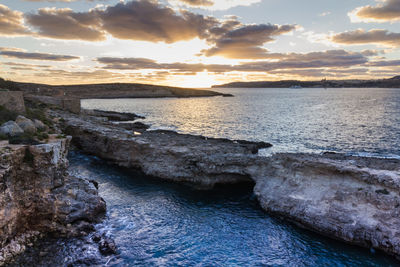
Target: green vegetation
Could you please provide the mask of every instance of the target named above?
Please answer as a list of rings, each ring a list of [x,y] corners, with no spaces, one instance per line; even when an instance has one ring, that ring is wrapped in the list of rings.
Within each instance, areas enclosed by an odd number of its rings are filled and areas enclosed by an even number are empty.
[[[11,111],[7,109],[3,106],[0,105],[0,125],[11,120],[15,120],[18,115],[18,113]]]
[[[20,88],[19,87],[15,82],[3,79],[4,78],[0,78],[0,88],[3,89],[7,89],[11,91],[20,91]]]
[[[25,100],[26,112],[26,117],[32,120],[36,119],[41,121],[50,128],[53,128],[53,121],[46,116],[46,111],[48,107],[46,104],[29,101]]]
[[[35,145],[40,144],[35,138],[36,136],[32,134],[25,133],[21,135],[13,137],[9,137],[9,144],[20,144],[31,145]]]
[[[49,136],[46,132],[38,132],[36,135],[36,137],[41,141],[46,140],[50,137]]]

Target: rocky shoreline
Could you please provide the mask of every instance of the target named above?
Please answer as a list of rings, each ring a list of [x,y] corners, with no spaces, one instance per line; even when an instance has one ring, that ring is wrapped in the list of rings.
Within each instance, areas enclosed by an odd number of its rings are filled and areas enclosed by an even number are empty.
[[[62,111],[54,111],[55,115],[63,118],[63,126],[67,134],[72,135],[74,144],[84,152],[98,156],[120,166],[139,169],[148,175],[171,181],[183,183],[205,189],[221,184],[247,182],[255,183],[254,192],[264,210],[293,222],[302,227],[336,239],[367,248],[380,250],[396,257],[400,257],[400,222],[399,218],[400,206],[400,160],[353,157],[337,154],[316,155],[312,154],[277,154],[271,157],[262,157],[257,155],[258,149],[269,147],[271,144],[235,141],[180,134],[169,131],[147,131],[143,129],[127,129],[104,119],[88,116],[81,116]]]
[[[135,114],[99,111],[83,111],[80,115],[57,109],[49,109],[47,115],[54,119],[56,128],[71,136],[73,145],[83,152],[97,156],[119,166],[139,170],[149,176],[169,181],[187,184],[203,190],[219,185],[232,184],[245,182],[254,184],[254,193],[263,209],[269,213],[293,222],[299,226],[348,243],[385,252],[400,259],[400,160],[353,157],[337,154],[276,154],[270,157],[259,157],[258,150],[270,147],[270,143],[210,138],[160,130],[148,131],[149,125],[134,121],[140,117]],[[71,138],[50,135],[45,144],[10,145],[5,141],[1,142],[2,155],[0,173],[1,182],[0,211],[5,214],[0,221],[0,239],[2,246],[0,257],[0,265],[8,262],[21,253],[38,238],[50,233],[55,236],[66,237],[86,235],[93,229],[92,225],[104,213],[105,203],[97,193],[96,183],[69,176],[65,172],[67,164],[66,156]],[[104,237],[98,236],[98,247],[107,252],[116,250],[116,244]]]
[[[105,211],[106,205],[103,199],[99,196],[95,183],[67,175],[66,170],[68,163],[67,157],[70,138],[58,138],[54,135],[45,143],[34,145],[12,145],[5,141],[0,142],[1,157],[0,162],[0,237],[1,248],[0,253],[0,266],[9,262],[20,253],[24,252],[27,246],[32,246],[35,240],[49,234],[61,237],[73,237],[85,235],[93,230],[93,223],[97,222]]]

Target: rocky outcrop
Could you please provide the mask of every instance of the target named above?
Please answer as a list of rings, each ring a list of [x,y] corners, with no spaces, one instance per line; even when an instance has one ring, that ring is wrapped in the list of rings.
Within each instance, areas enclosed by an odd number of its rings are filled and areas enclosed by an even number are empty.
[[[31,134],[35,134],[37,131],[36,127],[33,121],[23,116],[19,115],[16,119],[15,121],[22,130],[26,133]]]
[[[84,234],[92,229],[92,225],[105,210],[105,203],[98,195],[95,185],[85,180],[66,175],[66,170],[68,162],[66,158],[70,138],[56,139],[52,137],[48,143],[28,146],[24,145],[9,145],[6,141],[0,142],[0,265],[4,264],[18,254],[24,251],[27,245],[40,235],[48,233],[64,236],[76,236]]]
[[[18,124],[13,121],[8,121],[0,126],[0,134],[5,136],[8,137],[13,137],[18,136],[23,134],[24,132],[18,125]]]
[[[256,180],[255,193],[262,207],[267,211],[290,220],[307,229],[313,230],[327,236],[365,247],[378,249],[393,255],[400,256],[400,160],[353,157],[341,155],[279,154],[269,159],[268,168],[264,169],[264,173],[255,173],[252,177]]]
[[[232,183],[253,181],[245,171],[249,161],[256,157],[257,149],[271,146],[270,144],[261,142],[233,141],[225,139],[216,139],[197,136],[180,134],[170,131],[144,131],[138,132],[124,129],[107,122],[102,123],[89,117],[76,116],[68,113],[57,112],[58,116],[63,116],[66,133],[73,136],[74,143],[85,152],[93,154],[124,167],[139,169],[148,175],[162,178],[167,180],[190,183],[199,187],[208,188],[220,183]]]
[[[168,180],[188,183],[208,188],[216,184],[254,181],[255,185],[254,191],[262,207],[267,211],[292,221],[300,226],[337,239],[361,246],[381,250],[392,255],[400,257],[400,160],[353,157],[337,154],[314,155],[310,154],[278,154],[268,158],[262,157],[255,154],[259,148],[268,147],[268,144],[207,138],[199,136],[183,135],[168,131],[148,131],[136,132],[125,130],[111,124],[86,117],[84,118],[65,113],[57,113],[65,119],[65,130],[74,137],[74,141],[82,150],[113,162],[121,166],[140,169],[146,174]]]
[[[109,111],[105,111],[99,110],[93,109],[95,110],[87,109],[83,109],[81,110],[82,114],[93,116],[106,118],[111,121],[132,121],[138,119],[143,119],[144,117],[137,115],[133,113],[128,113]]]

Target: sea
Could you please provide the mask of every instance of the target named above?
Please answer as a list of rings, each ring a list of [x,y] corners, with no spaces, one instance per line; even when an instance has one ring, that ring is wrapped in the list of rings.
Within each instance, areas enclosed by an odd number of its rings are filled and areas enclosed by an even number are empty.
[[[256,141],[264,141],[273,144],[272,148],[260,153],[299,152],[319,153],[327,151],[366,156],[400,158],[400,89],[376,88],[344,88],[326,89],[320,88],[300,89],[232,88],[216,89],[221,92],[234,95],[234,97],[169,98],[153,99],[94,99],[81,101],[84,108],[136,113],[146,117],[144,122],[150,124],[152,129],[168,129],[183,133],[201,135],[209,137],[218,137]]]

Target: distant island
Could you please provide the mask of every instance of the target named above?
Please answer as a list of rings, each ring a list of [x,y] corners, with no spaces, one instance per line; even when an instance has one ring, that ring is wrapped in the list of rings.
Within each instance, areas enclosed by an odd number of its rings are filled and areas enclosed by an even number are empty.
[[[211,88],[289,88],[293,86],[300,86],[304,88],[366,88],[400,88],[400,76],[396,76],[388,79],[364,80],[328,80],[324,79],[319,81],[306,81],[292,80],[270,81],[239,82],[235,82],[219,85],[215,85]]]

